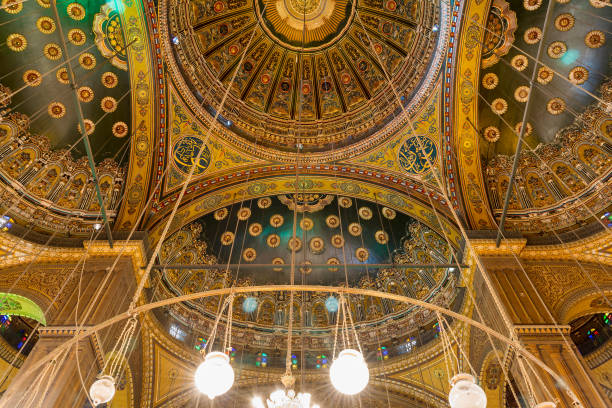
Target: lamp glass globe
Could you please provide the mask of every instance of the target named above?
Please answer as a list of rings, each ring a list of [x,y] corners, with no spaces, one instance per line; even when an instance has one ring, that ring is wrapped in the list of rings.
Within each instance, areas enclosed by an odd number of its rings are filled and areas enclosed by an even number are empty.
[[[105,375],[101,377],[92,384],[89,391],[89,394],[93,404],[95,406],[108,402],[112,399],[115,393],[115,382],[112,376]]]
[[[205,356],[205,360],[197,369],[195,375],[195,383],[198,390],[212,399],[227,392],[232,387],[235,378],[233,369],[230,364],[230,360],[228,356],[221,352],[210,352]]]
[[[367,385],[369,381],[369,371],[366,363],[362,355],[359,351],[351,349],[345,349],[339,353],[338,358],[334,360],[330,368],[330,378],[333,386],[340,392],[347,395],[354,395],[362,391]]]
[[[454,376],[451,380],[452,387],[449,394],[449,403],[451,408],[486,408],[487,402],[486,394],[482,388],[476,384],[473,375],[462,373]]]

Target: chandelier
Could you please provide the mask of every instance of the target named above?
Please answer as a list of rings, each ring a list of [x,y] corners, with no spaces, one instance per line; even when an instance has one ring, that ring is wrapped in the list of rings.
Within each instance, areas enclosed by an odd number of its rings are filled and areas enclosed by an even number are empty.
[[[319,408],[319,405],[310,405],[311,394],[307,393],[300,393],[296,394],[294,390],[289,390],[286,392],[282,390],[278,390],[271,393],[270,396],[266,401],[267,408]],[[266,408],[261,398],[255,397],[252,402],[254,408]]]

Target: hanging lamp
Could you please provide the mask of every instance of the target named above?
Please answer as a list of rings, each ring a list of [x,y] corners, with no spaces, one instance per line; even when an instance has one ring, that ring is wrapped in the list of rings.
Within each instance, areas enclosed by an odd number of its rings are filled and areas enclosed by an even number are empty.
[[[115,387],[115,383],[114,378],[108,375],[102,376],[91,385],[89,392],[90,397],[94,406],[97,406],[109,402],[113,397],[116,391]]]
[[[227,392],[233,385],[235,377],[233,369],[230,364],[230,359],[225,353],[219,352],[210,352],[205,357],[205,361],[198,366],[195,375],[195,383],[198,390],[212,399]]]
[[[340,392],[347,395],[354,395],[362,391],[367,385],[369,381],[369,370],[363,356],[359,351],[352,349],[345,349],[340,352],[338,356],[333,362],[330,368],[330,378],[333,386]]]
[[[470,374],[464,373],[460,373],[453,377],[450,382],[452,387],[449,393],[449,403],[452,408],[486,408],[487,402],[486,394],[482,388],[475,383],[474,377]]]

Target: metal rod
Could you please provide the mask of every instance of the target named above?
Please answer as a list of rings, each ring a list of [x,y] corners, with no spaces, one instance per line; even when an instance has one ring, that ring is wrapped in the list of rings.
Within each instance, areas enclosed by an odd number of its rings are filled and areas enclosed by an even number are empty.
[[[73,94],[77,110],[77,115],[88,160],[94,183],[101,212],[102,219],[104,223],[108,242],[110,247],[113,248],[113,238],[106,212],[102,195],[95,167],[95,163],[91,149],[91,147],[84,121],[82,107],[78,98],[78,91],[76,86],[74,73],[71,65],[62,27],[58,12],[56,0],[53,0],[53,9],[55,18],[57,22],[61,42],[63,50],[63,58],[65,62],[69,76],[69,85],[74,90]]]
[[[541,55],[545,39],[549,24],[548,23],[553,10],[555,1],[550,0],[548,4],[542,31],[542,37],[539,43],[537,53],[535,59],[534,67],[529,84],[529,93],[523,115],[521,129],[518,140],[512,168],[504,203],[496,240],[496,247],[500,246],[501,241],[504,230],[504,225],[511,195],[512,195],[514,181],[522,148],[524,134],[527,127],[527,120],[531,104],[534,87],[534,82],[536,78]],[[517,193],[517,200],[518,198],[518,191]]]
[[[271,267],[276,268],[290,268],[292,264],[272,264],[268,263],[262,264],[243,264],[212,264],[208,265],[204,264],[170,264],[166,265],[156,264],[151,267],[154,269],[190,269],[194,270],[217,269],[222,269],[235,267],[246,268]],[[408,264],[404,265],[383,263],[385,264],[367,264],[368,267],[385,267],[401,269],[415,269],[448,268],[456,268],[458,264]],[[362,268],[366,266],[366,264],[362,264],[318,264],[296,265],[299,267],[314,267],[337,268],[346,266],[349,267],[358,267]],[[458,265],[462,268],[467,268],[467,265]],[[143,265],[140,269],[147,269]]]

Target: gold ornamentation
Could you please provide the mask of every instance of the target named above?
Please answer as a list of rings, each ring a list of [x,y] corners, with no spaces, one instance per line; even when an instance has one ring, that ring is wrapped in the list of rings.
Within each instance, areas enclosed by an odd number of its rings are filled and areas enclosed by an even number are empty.
[[[266,238],[266,242],[269,247],[274,248],[278,247],[280,245],[281,239],[279,235],[275,234],[271,234]]]
[[[309,231],[314,227],[314,223],[312,219],[308,217],[303,217],[300,221],[299,225],[303,231]]]
[[[113,97],[107,96],[108,97],[104,97],[101,101],[101,108],[104,112],[109,113],[110,113],[114,112],[117,108],[117,102]]]
[[[302,246],[302,242],[300,238],[298,237],[291,237],[288,242],[288,248],[293,252],[297,252],[301,250]]]
[[[77,3],[72,3],[67,6],[67,15],[74,20],[79,21],[84,19],[86,15],[85,9],[81,4]]]
[[[602,31],[598,30],[593,30],[588,33],[585,37],[585,44],[590,48],[598,48],[604,45],[605,43],[605,35]]]
[[[221,240],[222,245],[223,245],[227,246],[232,244],[234,241],[235,236],[233,232],[229,231],[225,231],[221,236],[220,240]]]
[[[532,126],[528,121],[527,124],[525,131],[524,136],[528,136],[532,134],[533,128]],[[515,132],[519,135],[522,129],[522,123],[524,122],[518,122],[515,126]]]
[[[488,142],[493,143],[497,142],[501,136],[500,131],[497,127],[493,126],[489,126],[484,130],[483,135],[483,136]]]
[[[49,17],[45,16],[41,17],[37,20],[36,25],[39,31],[44,34],[50,34],[54,32],[56,28],[54,20]]]
[[[388,243],[389,239],[388,233],[382,230],[378,230],[380,231],[376,231],[375,236],[376,241],[380,244],[384,244],[383,245]]]
[[[357,236],[361,235],[362,231],[362,227],[357,223],[350,223],[348,227],[348,231],[351,235],[356,236]]]
[[[528,60],[526,56],[521,54],[519,54],[514,56],[511,60],[511,66],[518,71],[522,71],[526,69],[528,65]]]
[[[246,207],[240,208],[237,214],[237,218],[241,221],[244,221],[251,217],[251,212],[250,208]]]
[[[18,14],[23,8],[23,0],[3,0],[1,4],[5,12],[9,13],[10,14]]]
[[[545,85],[551,82],[554,76],[554,72],[549,68],[545,66],[543,66],[538,69],[537,81],[541,84]]]
[[[103,85],[107,88],[114,88],[118,83],[118,79],[117,75],[111,72],[106,72],[102,74],[101,79]]]
[[[85,129],[87,135],[91,135],[95,130],[95,124],[92,120],[88,119],[84,119]],[[77,128],[80,134],[82,132],[80,124],[79,125],[78,123]]]
[[[348,197],[339,197],[339,205],[344,208],[350,208],[352,205],[352,199]]]
[[[250,235],[254,237],[259,236],[263,230],[263,228],[261,224],[259,223],[254,223],[250,225],[248,229]]]
[[[555,26],[557,30],[562,31],[568,31],[574,27],[575,19],[573,15],[569,13],[563,13],[556,17],[555,22]]]
[[[576,66],[578,67],[575,67],[570,71],[568,75],[568,79],[574,84],[579,85],[584,83],[588,80],[589,76],[589,72],[586,68],[581,66]]]
[[[283,215],[275,214],[274,215],[270,217],[270,225],[275,228],[277,228],[283,225],[284,221]]]
[[[556,115],[560,114],[565,110],[566,106],[566,105],[563,99],[557,97],[548,101],[547,106],[547,111],[551,114]]]
[[[494,73],[491,72],[484,75],[482,80],[482,84],[485,89],[491,90],[497,87],[499,80],[498,76]]]
[[[514,98],[519,102],[525,102],[528,100],[530,91],[528,86],[520,86],[518,87],[517,87],[514,93]]]
[[[35,87],[39,86],[42,82],[42,76],[39,71],[35,70],[27,70],[23,75],[23,80],[27,85],[31,87]]]
[[[366,207],[361,207],[360,209],[359,207],[358,213],[361,218],[365,220],[369,220],[372,218],[373,214],[370,208]]]
[[[331,237],[331,244],[336,248],[341,248],[343,247],[345,242],[344,238],[341,235],[337,234],[336,234]]]
[[[84,69],[89,70],[93,69],[94,68],[96,64],[96,60],[93,54],[89,53],[82,53],[79,57],[78,59],[80,64]]]
[[[50,0],[37,0],[37,2],[41,7],[45,8],[49,8],[50,6]]]
[[[523,5],[526,10],[533,11],[538,9],[542,4],[542,0],[524,0],[523,3]]]
[[[369,256],[369,252],[367,249],[363,248],[357,248],[355,252],[355,255],[358,260],[362,262],[364,262],[368,260]]]
[[[16,52],[20,52],[25,50],[28,44],[27,40],[26,39],[23,35],[17,33],[13,33],[8,36],[6,41],[7,45],[12,51]]]
[[[127,136],[128,132],[128,126],[125,122],[121,121],[114,123],[112,127],[112,132],[115,137],[120,138]]]
[[[272,203],[272,202],[271,198],[267,197],[263,197],[263,198],[258,199],[257,204],[260,209],[265,209],[270,207]]]
[[[255,249],[251,248],[246,248],[243,252],[243,257],[244,261],[249,262],[251,262],[255,260],[257,254]]]
[[[340,225],[340,221],[338,216],[334,215],[329,215],[326,219],[326,225],[330,228],[336,228]]]
[[[56,73],[56,77],[58,81],[59,82],[63,84],[69,84],[69,78],[68,73],[66,68],[60,68]]]
[[[58,44],[52,43],[50,43],[44,46],[43,52],[46,58],[50,60],[57,60],[61,58],[62,54],[62,53],[61,49]]]
[[[562,41],[553,41],[549,46],[547,52],[550,58],[556,59],[560,58],[564,55],[567,50],[567,45]]]
[[[494,100],[493,100],[491,104],[491,108],[494,114],[502,115],[507,112],[508,107],[508,103],[502,98],[498,98]]]
[[[382,213],[384,217],[390,220],[391,220],[395,219],[396,215],[396,211],[392,209],[387,207],[383,207],[382,209]]]
[[[542,32],[540,28],[536,27],[530,27],[525,31],[524,36],[524,41],[528,44],[532,45],[535,44],[541,40],[542,36]]]
[[[312,266],[311,268],[312,262],[308,260],[304,260],[306,261],[301,262],[299,269],[302,274],[309,275],[312,271]]]
[[[319,237],[315,237],[310,240],[309,245],[310,251],[314,254],[319,254],[325,251],[325,245],[323,239]]]
[[[596,8],[601,8],[608,7],[610,4],[610,0],[589,0],[591,5],[592,6]]]
[[[340,265],[340,263],[339,259],[335,257],[332,257],[328,259],[326,263],[329,265]],[[334,272],[336,272],[340,269],[336,267],[328,267],[329,271]]]
[[[58,119],[64,116],[66,112],[66,110],[65,106],[61,103],[56,101],[57,102],[53,102],[48,105],[48,114],[53,118]]]
[[[68,40],[73,44],[77,46],[83,45],[86,41],[86,36],[84,32],[80,29],[75,29],[68,30]]]
[[[271,263],[275,265],[284,265],[285,263],[283,259],[284,258],[276,257],[274,258],[273,258]],[[280,272],[284,269],[281,267],[276,267],[272,269],[276,272]]]
[[[78,89],[78,97],[81,102],[85,102],[85,103],[89,102],[93,100],[94,96],[93,90],[89,87],[83,86]]]
[[[227,208],[223,208],[219,209],[214,212],[214,216],[215,220],[219,221],[225,219],[227,216],[229,212]]]

